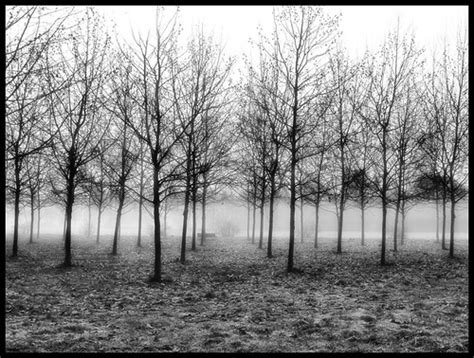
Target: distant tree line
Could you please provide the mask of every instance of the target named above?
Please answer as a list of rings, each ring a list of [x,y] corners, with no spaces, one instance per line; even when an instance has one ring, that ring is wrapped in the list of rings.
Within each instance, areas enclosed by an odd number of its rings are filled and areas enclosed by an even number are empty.
[[[468,34],[460,34],[454,50],[447,45],[442,53],[427,61],[423,50],[416,45],[414,36],[395,28],[376,52],[368,52],[360,59],[351,59],[341,45],[338,30],[339,17],[326,15],[323,7],[301,6],[276,7],[273,14],[274,26],[271,34],[261,34],[253,43],[258,55],[256,61],[247,60],[238,82],[233,76],[236,59],[226,56],[222,45],[198,26],[188,39],[182,40],[179,10],[156,8],[156,23],[147,35],[135,34],[131,43],[103,27],[104,20],[93,8],[17,6],[7,7],[5,58],[6,62],[5,129],[6,197],[14,206],[13,257],[18,256],[19,210],[30,210],[30,242],[34,241],[34,220],[39,238],[41,209],[55,204],[64,208],[64,266],[72,266],[72,235],[73,206],[78,203],[89,207],[88,232],[91,236],[91,208],[97,208],[97,243],[100,239],[102,213],[111,205],[116,212],[111,254],[118,254],[121,219],[128,206],[138,205],[137,247],[142,245],[143,209],[153,217],[154,271],[150,280],[161,281],[161,241],[166,232],[166,218],[171,208],[183,207],[180,262],[185,263],[188,234],[191,238],[191,250],[196,250],[200,225],[200,246],[206,243],[206,205],[225,190],[247,206],[247,237],[256,242],[256,223],[259,219],[258,247],[264,249],[264,212],[268,209],[267,257],[272,257],[275,202],[280,197],[289,200],[290,222],[287,271],[293,271],[297,205],[299,201],[301,224],[300,235],[303,242],[303,204],[315,207],[314,248],[318,246],[319,207],[324,200],[334,203],[337,217],[337,253],[342,252],[343,216],[349,200],[361,208],[361,245],[365,245],[364,212],[370,206],[381,206],[381,264],[386,264],[387,230],[387,209],[395,210],[393,249],[404,243],[406,213],[419,201],[430,201],[436,204],[436,222],[441,221],[441,244],[453,257],[456,204],[467,196],[468,120]],[[444,234],[449,224],[449,240]],[[198,224],[198,205],[202,216]]]

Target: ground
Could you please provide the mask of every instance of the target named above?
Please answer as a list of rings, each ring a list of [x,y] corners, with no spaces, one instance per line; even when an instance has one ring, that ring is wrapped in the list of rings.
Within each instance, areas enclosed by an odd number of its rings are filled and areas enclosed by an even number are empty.
[[[6,257],[6,352],[138,352],[158,351],[211,352],[352,352],[468,352],[468,289],[467,242],[456,242],[456,258],[449,259],[438,243],[428,240],[410,240],[396,253],[388,250],[388,266],[379,266],[379,241],[371,241],[363,248],[357,239],[344,240],[342,254],[335,254],[335,239],[322,240],[317,250],[310,241],[295,244],[295,266],[299,271],[286,274],[287,241],[282,238],[275,243],[274,258],[266,259],[266,252],[244,238],[208,238],[204,247],[199,245],[196,252],[188,251],[186,265],[179,264],[179,239],[175,237],[163,241],[163,261],[164,283],[148,283],[153,263],[153,245],[147,240],[142,248],[136,248],[132,240],[121,239],[119,256],[110,256],[112,237],[103,237],[100,244],[78,237],[73,239],[73,268],[66,269],[57,267],[63,260],[63,247],[60,237],[44,237],[31,245],[21,241],[17,260]],[[6,253],[10,252],[11,241],[7,240]]]

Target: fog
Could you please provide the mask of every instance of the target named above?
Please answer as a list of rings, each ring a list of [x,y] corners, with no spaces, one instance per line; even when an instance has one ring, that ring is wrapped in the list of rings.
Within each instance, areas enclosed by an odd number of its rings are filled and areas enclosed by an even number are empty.
[[[206,211],[207,216],[206,231],[215,233],[219,236],[228,236],[230,232],[235,236],[247,236],[247,207],[234,202],[221,202],[209,204]],[[422,238],[431,239],[435,238],[436,211],[433,204],[419,204],[409,211],[405,223],[406,238]],[[57,207],[49,207],[41,210],[41,228],[40,234],[57,235],[63,233],[64,209]],[[319,217],[319,238],[325,238],[337,237],[337,220],[333,203],[324,202],[320,208]],[[284,201],[278,201],[276,205],[274,216],[274,235],[276,239],[286,239],[289,234],[289,207]],[[344,212],[343,238],[360,238],[361,210],[350,204]],[[130,205],[122,216],[121,233],[121,239],[136,238],[138,230],[138,207]],[[72,234],[76,239],[87,235],[88,229],[88,218],[89,212],[87,207],[77,205],[73,209]],[[366,239],[373,239],[380,238],[381,222],[381,208],[368,208],[365,214],[365,223]],[[456,212],[455,235],[457,239],[468,239],[468,210],[467,203],[463,202],[458,204]],[[181,236],[183,207],[178,207],[168,213],[166,223],[167,236]],[[309,204],[304,206],[303,215],[305,236],[308,240],[314,237],[315,208]],[[101,227],[101,235],[113,235],[116,215],[114,207],[110,207],[103,212]],[[30,221],[30,212],[28,208],[19,212],[19,234],[22,239],[29,235]],[[143,210],[142,233],[144,237],[151,237],[153,230],[153,220],[147,210]],[[9,236],[13,231],[13,207],[6,207],[6,232]],[[91,211],[91,237],[95,237],[97,228],[97,209],[93,207]],[[393,237],[394,210],[389,210],[388,214],[387,231],[389,238]],[[296,213],[296,239],[300,239],[300,210],[298,201]],[[259,237],[260,212],[257,208],[255,236]],[[266,208],[264,219],[264,237],[268,232],[268,211]],[[197,220],[197,233],[201,231],[201,211],[198,205]],[[188,225],[188,236],[191,236],[192,222],[192,215],[190,210]],[[449,207],[448,205],[446,231],[449,235]],[[35,211],[34,235],[36,233],[36,215]],[[441,220],[442,211],[440,207],[439,215]],[[250,224],[250,234],[253,229]]]

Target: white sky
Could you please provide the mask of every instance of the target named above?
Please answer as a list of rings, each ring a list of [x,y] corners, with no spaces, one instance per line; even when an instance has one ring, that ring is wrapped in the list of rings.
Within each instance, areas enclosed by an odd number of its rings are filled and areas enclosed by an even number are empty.
[[[454,43],[458,30],[468,25],[468,6],[324,6],[325,11],[336,14],[340,12],[342,16],[340,27],[343,33],[342,38],[342,43],[353,56],[361,55],[367,47],[371,49],[377,48],[389,30],[395,26],[399,16],[402,29],[411,28],[415,33],[418,44],[423,46],[430,52],[434,45],[440,52],[446,35],[448,43]],[[221,37],[226,46],[226,53],[239,57],[244,53],[250,53],[249,38],[257,39],[257,26],[261,25],[264,30],[272,31],[273,23],[271,6],[180,6],[180,15],[184,38],[193,25],[203,23],[207,30],[213,30],[217,38]],[[130,29],[146,32],[154,26],[155,8],[151,6],[96,6],[108,18],[112,19],[116,22],[118,31],[126,38],[130,36]]]

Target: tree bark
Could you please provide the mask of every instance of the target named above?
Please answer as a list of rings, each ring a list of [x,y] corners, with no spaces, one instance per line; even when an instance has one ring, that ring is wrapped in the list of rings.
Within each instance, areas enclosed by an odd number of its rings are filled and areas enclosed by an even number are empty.
[[[443,188],[442,203],[442,217],[443,215],[442,222],[442,239],[441,241],[443,250],[447,250],[446,245],[446,234],[445,236],[446,230],[446,211],[447,199],[446,190],[447,189]]]
[[[102,207],[102,203],[99,203],[98,209],[98,213],[97,228],[96,243],[98,244],[100,240],[100,233],[101,225]]]
[[[295,217],[296,195],[296,165],[297,161],[296,154],[296,136],[297,114],[297,92],[296,88],[299,86],[295,85],[295,102],[293,108],[293,118],[291,130],[291,151],[290,174],[290,223],[289,244],[288,257],[287,268],[287,272],[293,271],[294,265],[294,251],[295,229]]]
[[[154,274],[151,281],[160,282],[161,280],[161,242],[160,211],[159,183],[158,178],[158,171],[155,164],[153,179],[153,194],[154,216],[154,243],[155,249],[154,270]]]
[[[450,258],[454,258],[454,238],[455,216],[455,208],[456,202],[455,193],[454,180],[453,176],[454,174],[455,173],[451,172],[450,179],[450,189],[451,208],[450,212],[451,216],[450,231],[450,239],[449,252],[449,256]]]
[[[263,176],[262,181],[262,190],[260,206],[260,229],[259,240],[259,244],[258,248],[261,249],[263,248],[263,240],[264,220],[264,208],[265,198],[265,194],[266,186],[265,179]]]
[[[393,240],[394,246],[393,248],[394,252],[397,252],[398,247],[397,246],[398,226],[399,216],[400,207],[400,203],[398,199],[397,200],[395,211],[394,226],[394,235]]]
[[[202,214],[201,235],[201,241],[200,245],[203,247],[206,234],[206,210],[207,190],[207,176],[205,173],[203,176],[203,183],[202,204]]]
[[[64,267],[72,267],[71,241],[71,232],[72,214],[72,210],[75,197],[74,192],[74,179],[76,170],[72,167],[70,170],[70,174],[68,179],[67,188],[66,213],[66,221],[65,244],[65,254]]]
[[[384,125],[383,130],[382,137],[383,170],[382,181],[382,222],[382,233],[381,256],[381,265],[386,265],[386,232],[387,210],[387,197],[386,199],[387,191],[387,177],[388,173],[387,162],[387,142],[386,144],[387,129]]]
[[[15,156],[15,186],[16,184],[14,195],[15,195],[14,202],[14,221],[13,244],[12,253],[11,257],[18,257],[18,246],[19,214],[20,208],[19,210],[20,194],[20,176],[21,164],[19,160]]]
[[[35,194],[34,192],[30,192],[30,211],[31,209],[30,216],[30,237],[29,242],[30,244],[33,243],[33,237],[34,219],[34,198]]]
[[[253,214],[252,231],[252,244],[256,243],[255,242],[255,226],[256,220],[256,198],[254,195],[253,206]]]
[[[187,173],[187,177],[186,188],[184,205],[183,216],[182,237],[181,244],[181,248],[180,263],[183,264],[185,263],[185,250],[186,244],[187,222],[188,218],[189,202],[189,187],[190,177]]]
[[[247,204],[247,241],[251,240],[250,239],[250,202],[248,199]]]
[[[40,192],[38,189],[37,194],[37,204],[38,208],[37,219],[37,231],[36,240],[39,240],[40,230],[41,208],[40,196]]]
[[[318,242],[319,224],[319,206],[320,206],[318,198],[315,204],[315,229],[314,244],[314,248],[317,248],[318,246]],[[319,197],[319,195],[317,196]]]
[[[197,189],[196,176],[194,173],[195,169],[194,168],[195,159],[193,159],[193,175],[192,196],[192,220],[193,224],[192,235],[192,250],[196,252],[196,241],[197,221],[196,211],[197,203]]]
[[[120,190],[119,203],[118,209],[117,210],[115,228],[114,233],[113,244],[112,255],[116,255],[118,251],[117,252],[118,246],[118,242],[119,234],[121,226],[121,218],[122,212],[125,196],[125,188],[122,186]]]
[[[438,244],[440,240],[439,239],[439,197],[438,188],[436,188],[435,195],[435,200],[436,218],[436,241]]]
[[[300,205],[300,211],[301,215],[300,216],[300,235],[301,243],[305,242],[304,241],[304,200],[302,196],[302,189],[300,193],[301,194]]]

